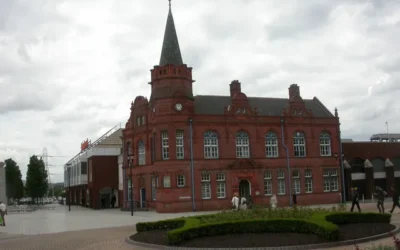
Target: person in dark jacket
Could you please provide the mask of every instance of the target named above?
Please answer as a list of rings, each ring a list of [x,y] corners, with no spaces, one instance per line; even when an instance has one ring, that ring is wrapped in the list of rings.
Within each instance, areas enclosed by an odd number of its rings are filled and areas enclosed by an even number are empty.
[[[385,211],[384,205],[384,201],[385,197],[387,194],[383,189],[378,186],[376,186],[374,195],[376,196],[377,200],[377,206],[380,213],[384,213]]]
[[[357,206],[358,211],[361,212],[361,211],[359,203],[359,195],[357,187],[353,187],[352,190],[352,205],[350,211],[351,212],[353,212],[354,208],[354,206]]]
[[[396,206],[400,208],[399,200],[399,196],[398,192],[395,187],[396,186],[392,186],[391,188],[392,192],[392,198],[393,202],[392,209],[391,208],[390,213],[394,213],[393,212]]]

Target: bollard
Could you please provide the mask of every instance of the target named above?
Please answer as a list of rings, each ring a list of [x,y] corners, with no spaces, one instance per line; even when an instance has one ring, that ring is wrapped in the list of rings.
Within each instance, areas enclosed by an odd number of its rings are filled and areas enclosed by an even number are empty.
[[[364,194],[362,194],[362,198],[364,204],[365,203]]]

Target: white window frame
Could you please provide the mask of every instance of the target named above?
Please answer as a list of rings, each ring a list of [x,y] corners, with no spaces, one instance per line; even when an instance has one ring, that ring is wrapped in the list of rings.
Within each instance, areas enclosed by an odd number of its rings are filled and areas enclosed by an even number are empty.
[[[138,142],[138,165],[145,165],[146,163],[146,151],[144,142],[142,140]]]
[[[279,169],[277,173],[278,185],[278,190],[277,194],[280,195],[285,195],[286,193],[286,184],[285,175],[285,171],[281,169]]]
[[[182,174],[178,174],[180,175],[177,175],[177,177],[176,181],[177,187],[182,188],[180,187],[185,187],[186,182],[185,177],[186,176]]]
[[[313,184],[312,171],[311,169],[307,169],[304,171],[305,183],[305,193],[313,193]]]
[[[156,196],[158,184],[158,176],[152,176],[151,179],[151,196],[153,201],[157,200],[156,199]]]
[[[184,131],[182,130],[177,130],[176,133],[176,159],[184,159]]]
[[[219,157],[218,137],[218,135],[216,132],[210,131],[206,131],[203,136],[204,142],[204,158],[207,159],[218,159]]]
[[[272,172],[268,170],[264,172],[264,195],[267,196],[271,196],[273,193],[272,175]]]
[[[301,192],[301,188],[300,171],[298,170],[293,170],[292,176],[293,182],[293,190],[294,194],[300,194]]]
[[[273,132],[268,132],[265,137],[265,142],[266,158],[275,158],[279,156],[278,147],[278,139],[277,135]]]
[[[225,173],[221,172],[220,172],[216,174],[217,187],[216,194],[218,199],[221,199],[226,198],[226,177]]]
[[[331,141],[330,134],[326,132],[322,132],[319,139],[320,145],[320,155],[323,156],[331,156]]]
[[[250,141],[248,133],[247,133],[243,131],[240,131],[236,133],[236,157],[239,158],[250,158]]]
[[[323,173],[324,183],[323,182],[324,188],[324,192],[335,192],[339,191],[339,186],[338,169],[336,168],[325,168],[327,169],[323,169]]]
[[[306,157],[306,142],[304,133],[300,132],[296,132],[293,138],[294,156],[297,157]]]
[[[169,176],[163,176],[163,187],[166,188],[171,188],[171,177]]]
[[[165,160],[169,160],[170,156],[169,155],[169,142],[168,131],[162,131],[161,133],[161,137],[162,155],[162,159]]]
[[[209,173],[201,173],[201,189],[202,199],[211,199],[211,174]]]

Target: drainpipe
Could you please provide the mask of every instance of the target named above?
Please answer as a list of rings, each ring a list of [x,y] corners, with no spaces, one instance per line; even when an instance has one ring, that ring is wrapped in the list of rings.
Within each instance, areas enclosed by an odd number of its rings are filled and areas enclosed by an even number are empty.
[[[189,124],[190,142],[190,162],[191,176],[191,180],[192,198],[192,207],[193,211],[196,211],[195,192],[195,185],[194,180],[195,182],[194,173],[194,169],[193,150],[193,137],[192,118],[189,118]]]
[[[345,179],[344,166],[343,162],[344,160],[343,149],[342,145],[341,138],[340,121],[339,123],[338,126],[338,130],[339,148],[339,154],[341,167],[342,191],[342,203],[346,204],[346,194]]]
[[[288,174],[288,178],[289,196],[289,203],[291,207],[293,202],[292,197],[292,193],[291,180],[290,163],[289,151],[286,145],[285,146],[284,131],[284,118],[282,114],[281,119],[281,135],[282,145],[286,152],[287,170]]]

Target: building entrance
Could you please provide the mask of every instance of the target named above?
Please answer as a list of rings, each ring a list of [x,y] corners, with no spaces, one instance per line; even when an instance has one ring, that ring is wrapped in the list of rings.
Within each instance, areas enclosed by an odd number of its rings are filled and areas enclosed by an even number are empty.
[[[249,181],[245,179],[241,179],[239,183],[239,193],[240,197],[245,197],[247,200],[250,196],[251,192],[251,185]]]

